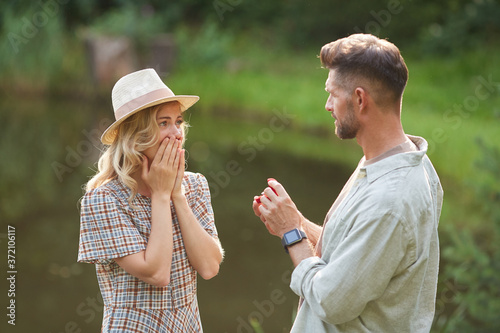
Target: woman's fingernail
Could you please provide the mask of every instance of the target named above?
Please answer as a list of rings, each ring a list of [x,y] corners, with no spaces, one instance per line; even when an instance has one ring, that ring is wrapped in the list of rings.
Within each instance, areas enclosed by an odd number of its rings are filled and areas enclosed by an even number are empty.
[[[267,180],[268,182],[271,181],[276,181],[276,179],[272,178],[268,178]]]

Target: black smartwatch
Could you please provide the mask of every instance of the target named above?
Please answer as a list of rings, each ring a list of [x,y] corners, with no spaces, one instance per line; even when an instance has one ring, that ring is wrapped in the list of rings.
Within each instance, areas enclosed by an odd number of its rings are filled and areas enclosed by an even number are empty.
[[[300,242],[307,237],[304,231],[300,230],[297,228],[287,232],[283,235],[282,242],[282,244],[286,252],[287,254],[288,252],[288,247],[292,245]]]

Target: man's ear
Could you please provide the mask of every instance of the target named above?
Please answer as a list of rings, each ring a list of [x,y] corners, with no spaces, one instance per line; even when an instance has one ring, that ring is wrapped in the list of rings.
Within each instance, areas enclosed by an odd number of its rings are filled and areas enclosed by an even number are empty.
[[[356,87],[354,91],[353,101],[354,105],[358,111],[358,112],[362,113],[366,111],[368,103],[369,103],[369,96],[367,91],[362,87]]]

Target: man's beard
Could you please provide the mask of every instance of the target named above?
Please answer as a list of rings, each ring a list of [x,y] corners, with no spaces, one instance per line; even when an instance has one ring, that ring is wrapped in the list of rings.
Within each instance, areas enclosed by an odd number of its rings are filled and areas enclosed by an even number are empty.
[[[351,139],[355,138],[358,132],[360,125],[354,114],[354,109],[353,105],[351,101],[349,101],[347,107],[347,112],[345,117],[342,122],[337,118],[337,124],[335,132],[337,136],[341,139]]]

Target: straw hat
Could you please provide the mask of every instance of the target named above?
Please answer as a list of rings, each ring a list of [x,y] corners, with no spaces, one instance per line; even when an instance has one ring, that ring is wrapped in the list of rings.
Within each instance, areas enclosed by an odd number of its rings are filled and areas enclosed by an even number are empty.
[[[118,80],[112,90],[112,102],[116,121],[105,130],[101,138],[101,142],[108,145],[112,144],[116,136],[118,127],[125,119],[134,114],[149,107],[172,101],[179,101],[182,112],[186,110],[199,100],[199,96],[185,95],[176,95],[164,84],[159,76],[154,69],[144,69],[127,75]]]

